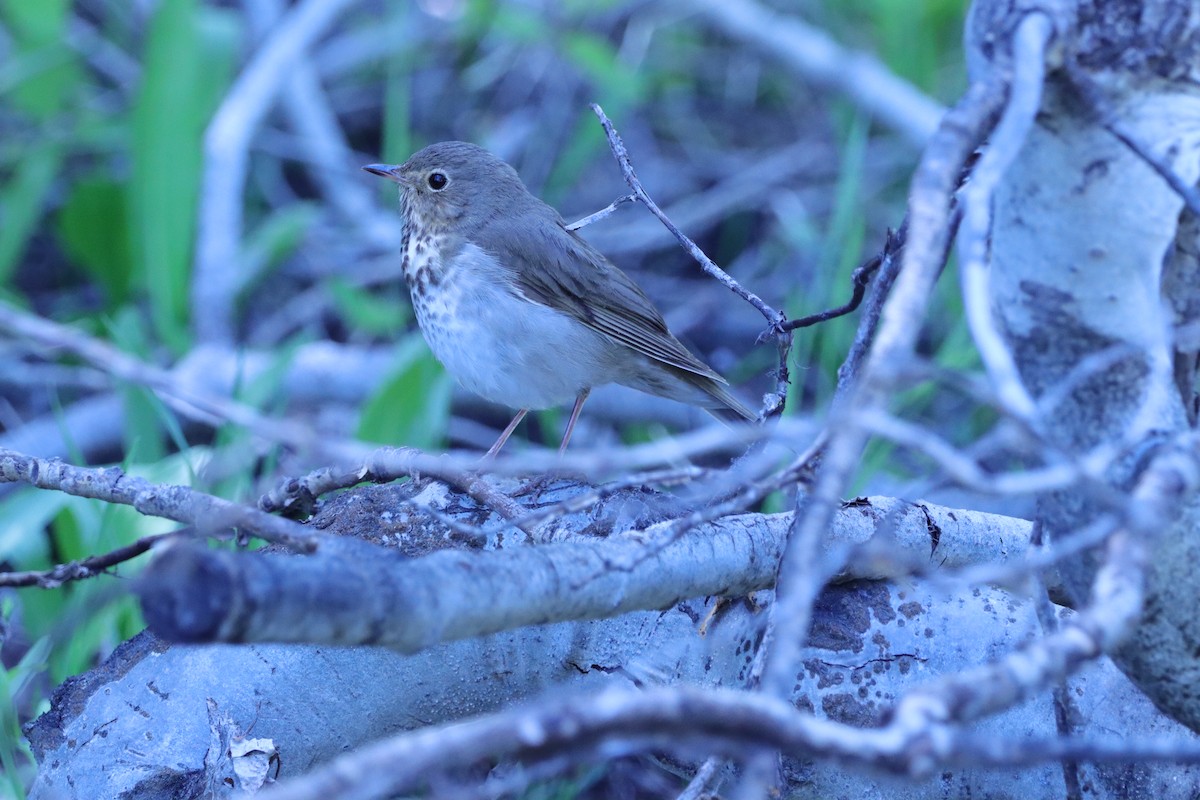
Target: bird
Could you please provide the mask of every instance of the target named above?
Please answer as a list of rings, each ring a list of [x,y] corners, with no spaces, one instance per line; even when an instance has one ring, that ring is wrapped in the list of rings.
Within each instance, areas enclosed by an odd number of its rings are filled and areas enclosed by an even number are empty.
[[[484,458],[495,457],[528,411],[574,403],[558,452],[564,453],[589,392],[597,386],[614,383],[703,408],[724,421],[755,420],[757,416],[731,393],[724,378],[689,351],[670,331],[665,321],[642,288],[567,225],[557,211],[529,191],[514,168],[484,148],[467,142],[447,141],[426,146],[400,165],[370,164],[361,169],[399,184],[399,202],[403,220],[402,267],[419,327],[435,357],[468,390],[489,401],[516,409],[516,414]]]

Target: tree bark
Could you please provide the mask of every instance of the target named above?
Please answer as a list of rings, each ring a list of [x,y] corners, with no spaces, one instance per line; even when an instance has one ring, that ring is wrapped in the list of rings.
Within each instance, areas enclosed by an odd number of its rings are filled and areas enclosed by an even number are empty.
[[[1086,373],[1046,416],[1045,435],[1066,454],[1077,456],[1104,445],[1127,451],[1106,477],[1113,490],[1127,489],[1158,443],[1190,424],[1174,371],[1174,324],[1195,318],[1195,284],[1178,276],[1195,275],[1194,224],[1182,225],[1183,201],[1167,182],[1111,130],[1115,126],[1143,143],[1191,187],[1200,173],[1200,96],[1195,83],[1200,45],[1200,9],[1184,0],[1145,2],[1099,0],[1053,5],[1069,34],[1057,43],[1064,68],[1053,74],[1036,124],[995,199],[990,280],[994,304],[1023,379],[1035,397],[1045,397],[1081,369]],[[1200,727],[1200,621],[1193,612],[1200,585],[1197,572],[1200,505],[1192,497],[1173,526],[1158,537],[1148,577],[1148,597],[1142,621],[1114,658],[1161,708],[1197,731]],[[1037,511],[1051,541],[1060,539],[1113,509],[1110,496],[1076,490],[1048,495]],[[974,68],[1006,68],[997,27],[1016,17],[1016,2],[991,1],[975,3],[966,39]],[[1094,576],[1096,560],[1089,556],[1067,561],[1062,573],[1077,602],[1082,602]],[[1163,265],[1174,261],[1168,277]]]

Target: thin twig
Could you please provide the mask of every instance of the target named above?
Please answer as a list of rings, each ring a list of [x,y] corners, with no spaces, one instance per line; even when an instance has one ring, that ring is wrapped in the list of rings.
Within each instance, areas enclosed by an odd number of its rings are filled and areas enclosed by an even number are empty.
[[[785,330],[793,330],[809,326],[851,313],[859,307],[865,294],[866,287],[872,277],[880,268],[896,259],[902,252],[907,231],[906,220],[897,231],[888,230],[885,239],[885,244],[882,251],[854,270],[851,276],[852,292],[850,300],[844,305],[799,318],[787,320],[781,327]]]
[[[168,533],[151,535],[140,538],[129,544],[106,553],[56,565],[46,570],[4,572],[0,570],[0,587],[26,587],[35,586],[45,589],[56,588],[67,582],[87,579],[103,573],[115,566],[128,561],[150,550],[154,544],[165,538],[179,535],[178,530]]]
[[[415,479],[422,475],[434,478],[462,491],[481,505],[494,511],[509,521],[518,521],[526,514],[525,510],[510,497],[501,492],[474,471],[454,468],[443,459],[430,456],[416,449],[386,447],[375,450],[364,460],[348,467],[330,467],[321,469],[299,478],[288,478],[259,500],[258,506],[265,511],[282,513],[299,518],[306,518],[314,512],[316,499],[325,494],[366,482],[380,484],[411,476]]]
[[[12,450],[0,449],[0,483],[22,482],[44,489],[58,490],[74,496],[103,500],[107,502],[131,506],[143,514],[191,524],[203,533],[233,528],[301,552],[312,552],[323,535],[292,521],[268,514],[255,508],[231,502],[184,486],[154,484],[142,478],[129,475],[119,468],[95,469],[69,465],[57,460],[38,459]]]
[[[270,441],[301,449],[312,450],[338,459],[360,457],[369,450],[367,446],[322,434],[310,425],[283,419],[274,419],[243,403],[213,394],[188,389],[169,371],[142,361],[99,339],[89,336],[82,331],[30,314],[0,299],[0,332],[35,342],[45,348],[66,350],[106,373],[119,379],[150,388],[165,402],[184,416],[215,427],[225,422],[236,424]]]
[[[988,239],[992,216],[992,201],[1000,182],[1024,145],[1041,104],[1045,71],[1045,50],[1053,32],[1052,22],[1046,14],[1034,11],[1022,19],[1013,35],[1012,76],[1007,103],[987,148],[980,157],[962,194],[963,219],[959,239],[959,262],[967,321],[982,361],[992,381],[1000,404],[1010,415],[1029,422],[1036,416],[1037,406],[1023,382],[1013,356],[997,326],[992,309],[993,294],[989,290],[987,277]]]
[[[620,167],[623,177],[637,199],[667,228],[680,244],[706,272],[755,308],[774,326],[781,326],[786,318],[782,313],[769,305],[754,293],[750,292],[718,266],[688,237],[671,221],[648,194],[637,177],[624,143],[611,121],[598,104],[592,102],[591,107],[603,126],[611,150]]]
[[[1057,633],[1060,627],[1056,611],[1039,571],[1028,572],[1027,580],[1032,589],[1031,593],[1037,617],[1044,633],[1050,635]],[[1079,712],[1074,706],[1066,679],[1052,689],[1056,728],[1060,737],[1067,738],[1075,731],[1071,720]],[[1065,800],[1084,800],[1080,783],[1078,762],[1072,759],[1063,759],[1061,766],[1066,791]],[[1035,521],[1030,540],[1030,553],[1044,552],[1043,529],[1040,521]]]
[[[725,765],[725,760],[717,757],[709,757],[698,769],[683,791],[677,796],[676,800],[699,800],[706,795],[709,786],[713,781],[719,769]]]
[[[630,194],[618,198],[604,208],[577,221],[566,226],[566,230],[575,231],[604,219],[611,215],[619,206],[637,200],[636,195]]]
[[[791,347],[791,337],[783,327],[787,320],[786,314],[770,306],[757,295],[749,291],[711,260],[698,245],[683,233],[658,206],[646,191],[637,177],[625,145],[611,121],[598,104],[592,102],[591,107],[602,125],[611,150],[635,199],[643,204],[670,232],[702,269],[759,311],[767,321],[771,330],[758,338],[759,344],[772,334],[777,340],[778,362],[775,372],[776,390],[765,398],[760,417],[764,419],[781,414],[786,401],[789,373],[787,365]]]

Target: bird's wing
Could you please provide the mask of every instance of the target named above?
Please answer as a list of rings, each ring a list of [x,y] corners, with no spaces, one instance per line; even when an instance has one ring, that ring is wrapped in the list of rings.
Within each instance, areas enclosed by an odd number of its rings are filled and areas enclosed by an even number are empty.
[[[512,275],[514,288],[528,299],[569,315],[595,330],[650,358],[723,384],[728,382],[688,351],[669,331],[663,318],[642,290],[623,272],[585,241],[564,227],[561,221],[537,218],[530,225],[504,232],[493,230],[487,238],[492,253]]]

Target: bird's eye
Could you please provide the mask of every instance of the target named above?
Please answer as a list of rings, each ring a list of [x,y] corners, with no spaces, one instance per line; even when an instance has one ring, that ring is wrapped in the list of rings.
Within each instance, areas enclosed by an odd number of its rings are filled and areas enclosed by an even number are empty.
[[[433,172],[428,176],[427,181],[430,188],[435,191],[439,191],[445,188],[448,183],[448,178],[444,173],[438,172]]]

